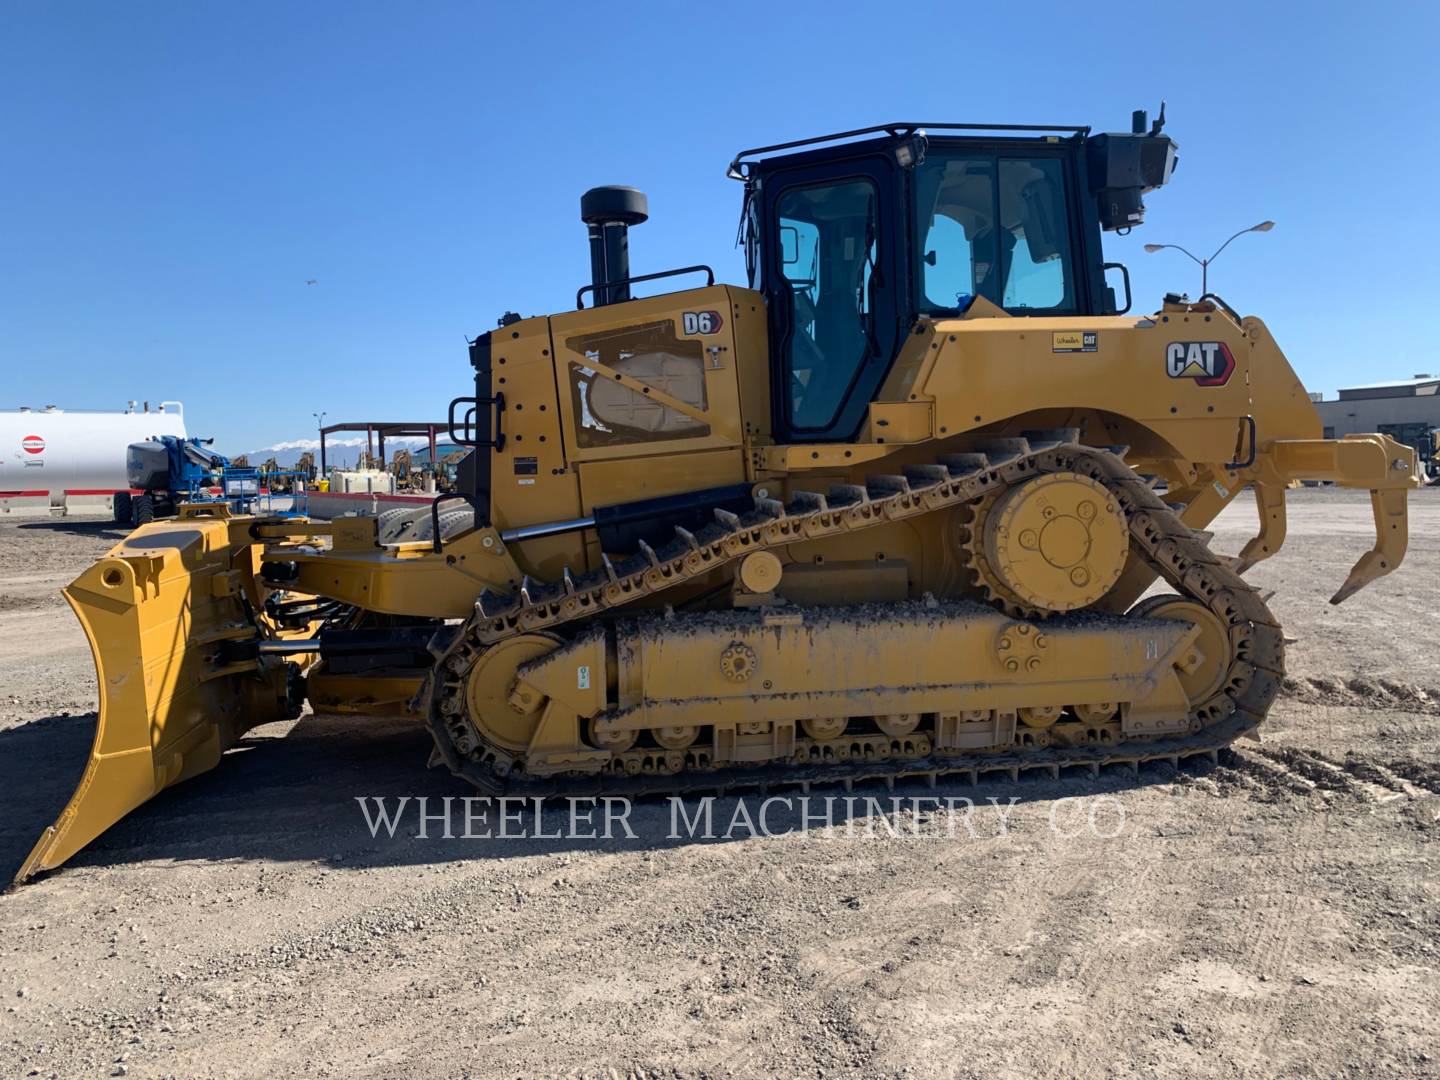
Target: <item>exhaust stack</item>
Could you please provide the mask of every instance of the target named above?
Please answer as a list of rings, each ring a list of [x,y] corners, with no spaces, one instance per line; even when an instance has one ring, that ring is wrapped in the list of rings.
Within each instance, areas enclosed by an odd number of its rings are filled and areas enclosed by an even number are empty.
[[[628,249],[628,226],[644,223],[648,218],[648,201],[646,195],[635,188],[623,186],[602,186],[587,191],[581,198],[581,219],[588,227],[595,306],[624,302],[630,299],[629,284],[623,284],[630,276]]]

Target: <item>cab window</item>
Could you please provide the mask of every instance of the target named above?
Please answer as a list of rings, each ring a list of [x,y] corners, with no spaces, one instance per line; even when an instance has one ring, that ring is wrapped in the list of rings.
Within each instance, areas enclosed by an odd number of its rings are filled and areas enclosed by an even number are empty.
[[[793,188],[781,194],[776,202],[778,261],[790,310],[790,334],[784,358],[790,424],[797,429],[825,429],[834,422],[870,349],[871,283],[877,256],[877,190],[870,180],[853,178]]]
[[[1002,304],[1007,310],[1040,310],[1073,309],[1075,305],[1073,275],[1062,165],[1058,159],[1000,159],[999,166],[1001,260],[1004,266]]]
[[[974,296],[982,296],[1007,310],[1029,314],[1074,312],[1077,304],[1063,165],[1059,158],[1011,158],[933,151],[918,170],[916,208],[921,306],[929,314],[963,312]]]

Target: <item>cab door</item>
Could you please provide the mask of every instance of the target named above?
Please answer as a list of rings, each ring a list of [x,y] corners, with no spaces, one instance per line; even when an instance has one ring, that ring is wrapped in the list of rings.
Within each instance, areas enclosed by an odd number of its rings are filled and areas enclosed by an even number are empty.
[[[896,164],[888,153],[871,155],[782,171],[767,177],[763,190],[764,282],[769,299],[774,395],[774,429],[780,442],[846,441],[854,437],[897,350],[900,333],[903,231]]]

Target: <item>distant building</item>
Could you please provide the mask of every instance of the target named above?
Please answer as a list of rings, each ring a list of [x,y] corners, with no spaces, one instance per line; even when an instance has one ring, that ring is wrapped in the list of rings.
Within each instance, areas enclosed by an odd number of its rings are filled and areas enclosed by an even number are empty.
[[[428,446],[419,446],[412,451],[412,463],[415,468],[430,464],[430,454]],[[462,448],[446,442],[438,442],[436,448],[436,457],[442,460],[448,455]]]
[[[1440,428],[1440,375],[1420,374],[1410,379],[1341,388],[1337,399],[1316,401],[1315,406],[1321,417],[1325,438],[1336,438],[1355,433],[1380,432],[1427,454],[1432,431]]]

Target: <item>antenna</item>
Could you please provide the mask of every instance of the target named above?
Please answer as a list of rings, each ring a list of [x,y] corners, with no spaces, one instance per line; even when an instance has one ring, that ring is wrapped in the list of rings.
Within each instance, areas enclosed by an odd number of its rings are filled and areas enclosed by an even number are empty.
[[[1160,134],[1165,124],[1165,102],[1162,98],[1162,100],[1158,114],[1153,126],[1148,134],[1154,136]]]

